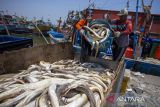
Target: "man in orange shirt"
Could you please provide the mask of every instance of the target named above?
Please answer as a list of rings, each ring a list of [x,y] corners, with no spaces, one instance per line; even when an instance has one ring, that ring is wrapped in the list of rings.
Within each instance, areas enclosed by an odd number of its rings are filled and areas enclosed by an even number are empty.
[[[120,14],[116,14],[119,16],[119,19],[112,20],[111,23],[113,27],[114,25],[114,35],[116,36],[114,40],[113,41],[113,60],[119,61],[122,57],[126,49],[129,44],[129,35],[132,31],[132,23],[131,21],[127,19],[128,13],[129,12],[125,9],[123,9],[118,13]]]

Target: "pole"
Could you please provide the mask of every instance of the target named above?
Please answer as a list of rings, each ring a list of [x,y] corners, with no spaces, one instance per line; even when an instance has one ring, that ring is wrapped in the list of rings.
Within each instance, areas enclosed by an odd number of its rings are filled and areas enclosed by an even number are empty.
[[[138,18],[138,10],[139,4],[139,0],[137,0],[136,11],[136,18],[134,26],[134,33],[136,33],[137,26]]]
[[[136,17],[134,27],[134,39],[133,50],[134,52],[133,53],[134,59],[136,56],[136,49],[137,41],[137,37],[136,33],[138,20],[138,10],[139,4],[139,0],[137,0],[136,11]]]
[[[46,42],[48,45],[49,43],[41,31],[38,27],[34,22],[32,22],[33,24],[40,33]]]
[[[10,35],[9,31],[6,24],[5,23],[4,18],[3,17],[4,13],[5,12],[1,11],[2,14],[0,14],[1,18],[3,22],[3,24],[7,33],[7,35]]]
[[[127,8],[128,11],[129,9],[129,0],[127,2],[126,8]]]
[[[154,17],[153,15],[152,19],[149,29],[149,33],[150,33],[153,23]]]

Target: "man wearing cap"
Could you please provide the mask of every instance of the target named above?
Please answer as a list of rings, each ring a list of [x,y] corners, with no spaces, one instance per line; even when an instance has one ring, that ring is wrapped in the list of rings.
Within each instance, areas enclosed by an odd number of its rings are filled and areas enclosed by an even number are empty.
[[[127,19],[128,12],[127,9],[123,9],[117,14],[119,17],[119,19],[115,19],[111,21],[112,27],[113,25],[114,33],[115,37],[113,41],[113,60],[119,61],[119,59],[120,61],[126,49],[129,44],[129,35],[132,31],[132,22],[128,20]]]

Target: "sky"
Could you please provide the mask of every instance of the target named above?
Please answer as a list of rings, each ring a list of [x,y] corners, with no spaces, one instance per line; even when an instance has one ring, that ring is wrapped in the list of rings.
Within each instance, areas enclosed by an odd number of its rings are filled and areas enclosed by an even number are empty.
[[[8,11],[7,13],[12,15],[16,13],[16,15],[21,16],[25,16],[29,19],[33,19],[33,17],[37,17],[35,18],[40,19],[43,17],[44,20],[46,20],[50,19],[53,24],[56,24],[56,21],[60,18],[58,17],[62,17],[63,20],[66,19],[68,11],[71,10],[82,10],[88,7],[89,4],[89,0],[4,0],[0,0],[0,11],[4,11],[4,12]],[[119,10],[125,8],[127,0],[90,0],[92,2],[94,2],[96,8],[101,9]],[[154,14],[160,14],[160,8],[159,3],[160,5],[160,0],[154,0],[153,3],[151,12]],[[131,11],[135,11],[136,9],[136,1],[138,0],[130,0],[130,5],[129,10]],[[141,5],[141,0],[139,0],[139,10],[142,10]],[[144,0],[146,5],[148,4],[150,0]]]

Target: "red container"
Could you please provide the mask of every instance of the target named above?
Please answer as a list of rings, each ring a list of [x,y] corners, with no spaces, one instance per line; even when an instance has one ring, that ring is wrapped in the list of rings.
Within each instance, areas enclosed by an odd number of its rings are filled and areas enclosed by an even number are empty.
[[[133,49],[129,47],[128,47],[125,52],[125,57],[128,58],[133,58]]]
[[[160,46],[158,46],[155,53],[155,58],[160,60]]]

